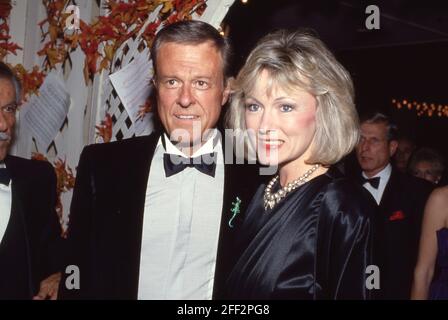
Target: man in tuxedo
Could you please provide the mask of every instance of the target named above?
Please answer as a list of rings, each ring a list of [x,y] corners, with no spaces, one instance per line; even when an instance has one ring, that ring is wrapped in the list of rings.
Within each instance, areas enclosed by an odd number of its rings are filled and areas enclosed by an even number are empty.
[[[424,181],[404,174],[391,165],[390,160],[397,148],[397,129],[387,116],[380,113],[374,113],[363,118],[361,122],[361,139],[356,149],[356,155],[362,171],[360,179],[362,184],[371,194],[378,207],[375,225],[374,242],[376,261],[380,268],[380,291],[376,296],[381,299],[409,299],[414,269],[417,256],[421,222],[425,204],[432,187]]]
[[[54,171],[50,164],[45,162],[29,160],[13,156],[8,154],[14,131],[16,110],[21,96],[21,88],[20,83],[8,66],[0,61],[0,300],[7,299],[56,299],[62,264],[60,257],[62,241],[60,236],[61,231],[56,212],[56,179]]]
[[[163,129],[148,136],[104,144],[88,146],[83,150],[77,172],[77,179],[72,202],[68,234],[71,256],[67,263],[79,267],[80,285],[78,289],[70,286],[71,274],[67,274],[61,283],[62,299],[218,299],[222,296],[227,275],[237,255],[232,243],[238,223],[258,184],[258,168],[254,165],[237,165],[224,156],[233,155],[232,149],[226,147],[220,133],[216,128],[221,111],[229,96],[228,75],[230,46],[214,27],[199,21],[186,21],[168,25],[157,34],[151,52],[154,70],[153,81],[157,107],[155,111]]]

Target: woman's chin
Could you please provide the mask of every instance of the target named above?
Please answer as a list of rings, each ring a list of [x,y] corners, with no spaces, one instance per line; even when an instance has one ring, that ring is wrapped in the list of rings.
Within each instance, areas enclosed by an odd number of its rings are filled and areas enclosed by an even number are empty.
[[[265,155],[261,156],[260,154],[258,157],[260,164],[264,165],[265,166],[277,166],[279,165],[279,161],[278,157],[268,157]]]

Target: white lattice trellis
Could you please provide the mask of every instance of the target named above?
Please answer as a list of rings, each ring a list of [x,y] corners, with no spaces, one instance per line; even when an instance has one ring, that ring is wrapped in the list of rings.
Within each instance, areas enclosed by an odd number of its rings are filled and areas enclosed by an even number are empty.
[[[131,119],[125,109],[118,95],[109,78],[109,75],[119,70],[133,61],[136,55],[141,54],[147,54],[148,50],[146,43],[138,34],[135,38],[131,38],[118,49],[111,65],[110,71],[106,78],[103,72],[99,77],[104,77],[102,90],[104,99],[104,101],[101,106],[103,117],[107,112],[112,118],[113,126],[112,141],[130,138],[136,135],[136,133]],[[146,25],[157,17],[160,7],[148,17],[148,21],[144,24]],[[145,26],[141,29],[144,30]]]

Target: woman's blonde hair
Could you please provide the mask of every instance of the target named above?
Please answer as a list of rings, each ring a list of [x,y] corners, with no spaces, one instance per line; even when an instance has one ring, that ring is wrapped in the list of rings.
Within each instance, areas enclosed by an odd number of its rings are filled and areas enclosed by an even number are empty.
[[[287,91],[294,91],[295,88],[300,87],[315,96],[317,101],[316,120],[316,130],[312,145],[311,156],[306,162],[312,164],[318,163],[327,166],[335,163],[352,151],[358,142],[359,136],[359,120],[354,104],[354,89],[350,75],[327,48],[322,41],[308,31],[300,30],[292,32],[284,30],[280,30],[264,36],[252,51],[233,84],[233,93],[229,111],[226,118],[228,127],[245,130],[245,93],[250,93],[263,70],[269,73],[270,80],[269,87],[276,85]]]

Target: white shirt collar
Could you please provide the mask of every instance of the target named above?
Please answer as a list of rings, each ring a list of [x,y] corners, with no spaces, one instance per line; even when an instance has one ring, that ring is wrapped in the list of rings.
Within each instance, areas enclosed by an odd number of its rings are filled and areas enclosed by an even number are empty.
[[[2,169],[6,168],[6,166],[4,162],[0,162],[0,169]],[[11,182],[12,182],[11,180],[7,186],[1,185],[0,186],[0,187],[4,187],[9,188],[11,186]]]
[[[387,182],[391,174],[392,168],[391,164],[389,162],[382,170],[375,175],[369,178],[363,171],[362,174],[364,176],[362,177],[372,179],[370,178],[380,177],[380,181],[382,180],[386,180],[386,182]]]
[[[217,129],[214,129],[211,135],[211,136],[191,157],[196,157],[201,155],[208,154],[214,152],[218,144],[215,143],[218,132]],[[166,152],[171,154],[175,154],[184,157],[190,157],[186,155],[181,151],[170,141],[168,136],[164,133],[164,137]],[[157,147],[158,147],[163,144],[162,143],[162,136],[159,140]]]
[[[392,170],[392,167],[389,162],[389,164],[374,176],[370,178],[380,177],[378,188],[374,188],[368,183],[367,182],[363,184],[364,188],[365,188],[371,193],[378,205],[380,204],[381,200],[387,184],[390,178]],[[363,177],[367,179],[367,177],[364,172],[362,172]]]

